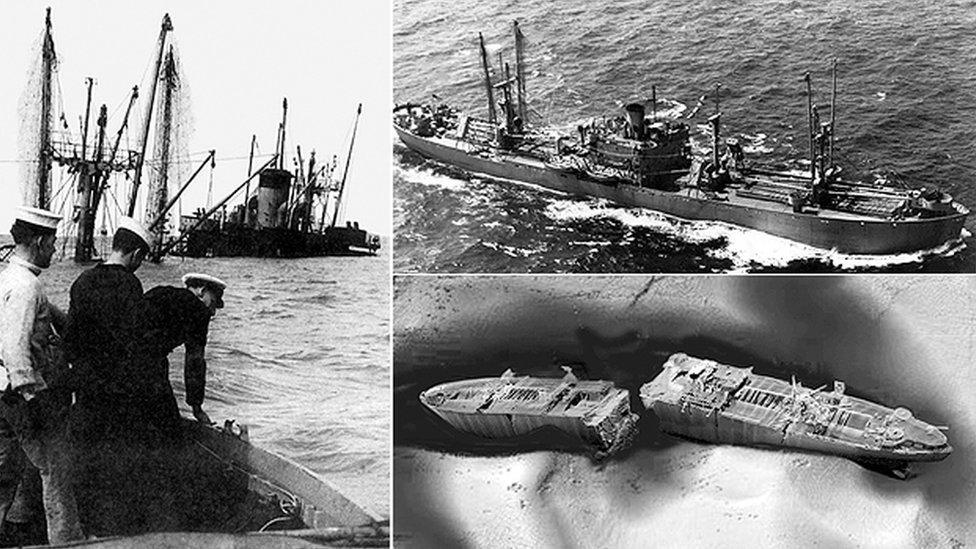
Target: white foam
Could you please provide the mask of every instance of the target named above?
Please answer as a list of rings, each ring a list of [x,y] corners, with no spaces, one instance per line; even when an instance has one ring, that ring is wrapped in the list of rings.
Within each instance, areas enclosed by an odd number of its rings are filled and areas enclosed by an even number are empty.
[[[395,174],[407,181],[428,186],[441,188],[454,191],[462,190],[465,186],[467,182],[462,180],[455,179],[447,176],[438,174],[426,169],[419,169],[405,168],[401,166],[395,166]]]
[[[481,241],[480,244],[485,247],[490,249],[504,253],[504,254],[514,258],[524,258],[539,252],[543,249],[528,249],[516,247],[488,241]]]
[[[965,229],[961,238],[933,249],[904,254],[880,255],[843,254],[833,250],[824,250],[758,231],[737,226],[718,221],[689,221],[677,219],[655,211],[638,208],[623,208],[601,199],[582,201],[554,200],[547,206],[546,215],[555,221],[564,221],[602,217],[615,219],[630,227],[645,227],[673,236],[690,243],[702,243],[723,237],[727,243],[725,247],[710,252],[712,257],[730,260],[733,265],[732,272],[744,271],[755,263],[766,266],[781,267],[793,261],[812,259],[828,262],[842,269],[873,268],[921,262],[930,257],[948,257],[957,253],[967,246],[962,240],[971,236]]]

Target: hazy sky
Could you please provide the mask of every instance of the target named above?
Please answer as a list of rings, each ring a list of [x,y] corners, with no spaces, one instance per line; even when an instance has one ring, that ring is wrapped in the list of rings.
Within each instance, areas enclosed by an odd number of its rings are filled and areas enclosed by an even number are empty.
[[[335,154],[344,159],[357,103],[364,105],[347,185],[346,216],[371,232],[391,234],[391,27],[389,2],[384,0],[172,1],[168,2],[96,0],[85,1],[4,1],[0,26],[0,132],[0,184],[5,189],[0,200],[0,232],[6,233],[13,216],[13,207],[21,202],[18,158],[18,105],[32,61],[31,50],[43,30],[45,7],[52,7],[53,34],[59,59],[60,86],[68,122],[75,129],[84,113],[86,76],[94,77],[92,129],[99,104],[107,104],[109,114],[108,135],[117,132],[132,85],[140,84],[141,100],[130,119],[130,144],[136,148],[148,87],[148,81],[163,14],[170,13],[174,28],[170,38],[177,46],[190,92],[194,129],[189,142],[190,153],[216,149],[218,161],[213,176],[215,202],[245,180],[251,135],[256,133],[261,153],[273,153],[283,97],[288,97],[288,153],[292,156],[298,143],[306,160],[314,148],[320,163]],[[205,204],[209,171],[204,171],[184,194],[183,213]]]

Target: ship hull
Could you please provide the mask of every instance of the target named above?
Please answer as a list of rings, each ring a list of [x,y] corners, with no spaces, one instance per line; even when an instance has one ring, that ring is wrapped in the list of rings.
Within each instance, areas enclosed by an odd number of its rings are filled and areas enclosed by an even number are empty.
[[[936,452],[900,455],[883,449],[854,445],[849,442],[811,433],[802,425],[792,425],[783,430],[777,427],[759,424],[718,412],[707,418],[696,417],[680,410],[679,406],[658,402],[651,408],[660,422],[660,429],[665,432],[687,438],[704,442],[786,449],[795,449],[840,456],[856,461],[881,465],[898,466],[908,462],[935,462],[946,458],[948,453]]]
[[[486,439],[515,439],[541,430],[554,429],[581,441],[595,450],[597,458],[608,456],[628,446],[636,434],[639,417],[630,410],[629,391],[614,388],[611,383],[599,381],[578,381],[575,377],[559,379],[521,377],[512,376],[451,382],[433,387],[420,395],[421,402],[431,411],[455,429]]]
[[[541,417],[523,414],[509,414],[505,415],[479,414],[475,415],[441,410],[433,410],[437,415],[456,429],[470,433],[483,438],[494,439],[514,438],[530,434],[539,430],[549,428],[554,428],[585,441],[589,440],[589,429],[577,418],[563,418]]]
[[[831,249],[850,254],[890,254],[914,252],[933,249],[959,238],[968,212],[963,210],[947,217],[893,221],[874,219],[858,219],[794,212],[786,205],[771,203],[740,204],[697,196],[694,191],[666,191],[625,184],[614,185],[583,179],[572,173],[552,169],[538,159],[506,154],[490,155],[447,145],[412,133],[393,125],[401,140],[407,147],[426,157],[470,171],[495,177],[531,183],[570,194],[603,198],[622,205],[646,208],[686,220],[702,220],[719,221],[760,231],[822,249]]]
[[[177,254],[189,257],[280,257],[287,258],[333,256],[354,256],[375,255],[378,244],[370,242],[370,236],[366,231],[352,227],[329,227],[320,232],[308,232],[279,228],[255,228],[235,226],[194,230],[187,235],[184,246]]]
[[[893,408],[846,394],[843,382],[835,382],[834,390],[808,389],[799,384],[752,373],[751,368],[738,368],[678,353],[670,357],[658,377],[642,386],[640,395],[644,406],[655,414],[663,431],[689,438],[716,443],[798,449],[841,456],[857,461],[897,466],[909,462],[943,460],[953,451],[946,437],[938,428],[915,418],[907,408]]]

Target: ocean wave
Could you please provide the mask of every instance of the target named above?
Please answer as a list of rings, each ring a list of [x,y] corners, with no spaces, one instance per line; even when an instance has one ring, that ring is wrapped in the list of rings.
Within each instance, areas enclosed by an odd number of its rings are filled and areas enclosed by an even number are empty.
[[[922,262],[933,257],[951,257],[967,247],[963,240],[971,235],[965,229],[962,238],[932,249],[913,253],[884,255],[865,255],[843,254],[833,250],[824,250],[762,232],[717,221],[691,221],[678,219],[651,210],[619,207],[601,199],[571,201],[567,200],[552,200],[546,208],[546,215],[555,221],[566,221],[606,217],[614,219],[629,227],[642,227],[673,236],[690,243],[705,243],[720,240],[725,242],[724,246],[709,252],[712,257],[732,261],[732,272],[746,272],[758,266],[783,267],[799,261],[814,260],[846,270],[877,268]]]

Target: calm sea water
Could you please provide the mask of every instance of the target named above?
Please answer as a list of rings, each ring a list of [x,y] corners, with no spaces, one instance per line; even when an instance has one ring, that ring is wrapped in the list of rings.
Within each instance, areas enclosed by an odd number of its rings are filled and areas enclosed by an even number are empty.
[[[483,32],[494,64],[499,50],[514,64],[511,22],[517,19],[528,39],[526,54],[529,65],[527,87],[535,122],[570,128],[590,118],[617,114],[622,103],[649,98],[653,84],[671,116],[687,115],[703,93],[710,96],[703,113],[712,113],[715,83],[722,83],[721,106],[725,135],[741,137],[750,158],[797,168],[807,153],[804,72],[811,71],[816,103],[830,104],[830,59],[839,58],[836,158],[850,176],[868,180],[894,172],[912,185],[937,185],[971,208],[976,206],[976,39],[976,3],[971,0],[934,3],[767,0],[738,3],[626,0],[539,2],[464,2],[394,0],[394,102],[441,100],[483,117],[486,110],[477,49],[477,32]],[[517,184],[473,178],[422,159],[394,141],[395,270],[399,271],[715,271],[742,270],[975,271],[976,255],[972,243],[930,253],[873,258],[834,255],[772,237],[719,224],[679,222],[645,210],[622,208],[600,200],[575,198]],[[691,118],[694,147],[703,152],[709,144],[705,116]],[[967,221],[967,232],[976,233],[976,215]]]
[[[208,373],[204,408],[215,422],[232,419],[249,426],[251,442],[305,465],[350,498],[384,516],[389,516],[390,433],[389,336],[390,283],[388,251],[379,256],[359,258],[317,258],[286,260],[241,258],[190,259],[168,258],[160,265],[145,264],[136,272],[146,290],[159,284],[180,285],[180,277],[187,272],[206,272],[226,280],[225,306],[212,321],[207,349]],[[50,300],[66,309],[70,285],[84,268],[64,259],[42,274]],[[185,416],[191,415],[183,402],[182,347],[171,356],[171,378]]]

